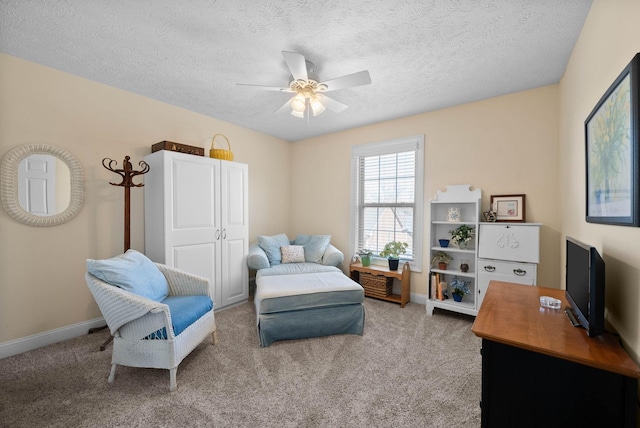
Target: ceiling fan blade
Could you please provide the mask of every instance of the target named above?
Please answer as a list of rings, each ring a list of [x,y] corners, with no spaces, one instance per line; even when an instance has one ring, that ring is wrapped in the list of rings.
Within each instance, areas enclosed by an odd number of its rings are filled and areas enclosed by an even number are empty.
[[[363,71],[359,72],[329,80],[322,82],[321,81],[321,85],[326,85],[327,89],[324,90],[324,92],[347,88],[351,87],[371,84],[371,80],[369,72],[366,70]]]
[[[325,107],[332,111],[336,113],[339,113],[348,107],[348,105],[326,96],[327,95],[318,94],[319,97],[320,95],[321,102]]]
[[[276,109],[276,113],[280,113],[281,112],[291,108],[290,106],[291,100],[292,102],[293,97],[289,99],[277,110]]]
[[[236,83],[237,86],[247,86],[252,87],[263,90],[282,92],[294,92],[294,91],[287,87],[287,88],[283,87],[269,86],[250,84],[240,83]]]
[[[306,64],[305,57],[302,55],[294,52],[282,51],[282,54],[287,65],[292,75],[295,80],[302,80],[307,81],[308,77]]]

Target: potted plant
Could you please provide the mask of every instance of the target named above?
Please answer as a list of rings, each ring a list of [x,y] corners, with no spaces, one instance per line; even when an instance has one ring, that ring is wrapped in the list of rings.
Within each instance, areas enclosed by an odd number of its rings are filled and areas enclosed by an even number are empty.
[[[370,266],[371,262],[372,254],[373,254],[372,250],[367,249],[363,249],[358,251],[358,254],[364,267]]]
[[[452,241],[461,249],[466,249],[469,241],[473,239],[475,235],[475,229],[464,224],[453,230],[448,231],[452,236]]]
[[[445,252],[441,251],[437,251],[434,255],[431,262],[432,264],[436,264],[437,263],[439,269],[443,270],[447,270],[447,266],[453,259],[453,258]]]
[[[401,254],[405,254],[409,243],[404,242],[392,241],[387,243],[380,254],[380,256],[388,259],[389,269],[393,271],[398,269],[399,261],[399,257]]]
[[[451,282],[450,285],[452,288],[452,293],[453,297],[456,302],[461,302],[463,297],[470,292],[468,287],[467,282],[468,281],[460,280],[456,275]]]

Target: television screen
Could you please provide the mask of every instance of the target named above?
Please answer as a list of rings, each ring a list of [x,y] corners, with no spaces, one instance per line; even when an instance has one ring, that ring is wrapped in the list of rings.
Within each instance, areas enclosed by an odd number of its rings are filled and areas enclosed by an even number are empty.
[[[574,316],[578,323],[586,329],[589,336],[595,336],[604,332],[604,304],[605,268],[603,259],[594,247],[571,238],[567,236],[566,247],[566,295],[573,311],[567,313],[570,318]]]

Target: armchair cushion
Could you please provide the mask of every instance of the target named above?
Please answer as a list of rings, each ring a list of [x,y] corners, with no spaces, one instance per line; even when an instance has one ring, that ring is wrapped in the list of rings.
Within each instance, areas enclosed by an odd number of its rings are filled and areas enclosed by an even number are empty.
[[[151,260],[141,253],[130,248],[126,253],[117,256],[110,259],[102,260],[87,259],[87,270],[95,277],[107,283],[111,284],[140,296],[159,302],[165,299],[169,293],[169,286],[165,277]]]
[[[285,233],[273,236],[258,236],[259,245],[265,252],[267,256],[271,266],[280,264],[282,259],[281,256],[281,247],[291,245],[287,236]]]
[[[188,327],[213,308],[213,302],[209,296],[199,295],[193,295],[191,296],[170,296],[163,300],[162,303],[168,305],[171,316],[171,321],[174,332],[174,336],[178,336]],[[167,339],[166,327],[161,328],[145,339]]]
[[[331,235],[298,235],[295,241],[295,245],[300,245],[304,246],[305,261],[317,263],[322,263],[323,256],[330,242]]]

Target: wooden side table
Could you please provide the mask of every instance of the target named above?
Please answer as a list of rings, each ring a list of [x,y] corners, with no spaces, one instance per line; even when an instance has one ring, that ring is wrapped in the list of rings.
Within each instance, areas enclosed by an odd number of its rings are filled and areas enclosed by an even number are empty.
[[[376,276],[380,276],[388,278],[398,278],[401,282],[401,295],[389,294],[385,296],[378,293],[372,293],[365,288],[365,296],[393,302],[400,304],[402,309],[410,300],[410,274],[411,272],[409,263],[406,261],[401,271],[391,271],[388,267],[376,265],[373,265],[365,267],[360,263],[350,263],[350,278],[360,284],[360,273],[365,273]]]

